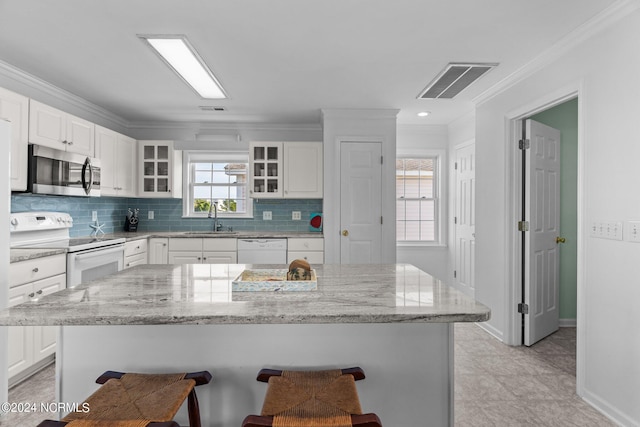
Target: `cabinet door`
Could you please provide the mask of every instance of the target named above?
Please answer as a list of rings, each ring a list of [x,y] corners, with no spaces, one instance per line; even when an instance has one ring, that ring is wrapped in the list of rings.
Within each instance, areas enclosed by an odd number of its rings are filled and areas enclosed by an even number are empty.
[[[283,194],[282,181],[282,177],[283,173],[282,168],[282,148],[283,146],[281,142],[252,142],[250,146],[250,195],[254,198],[282,198]]]
[[[71,115],[67,115],[66,120],[66,124],[67,128],[66,133],[67,151],[91,157],[94,157],[95,152],[94,148],[95,142],[95,125],[88,121]]]
[[[285,142],[283,146],[284,164],[284,171],[283,175],[284,183],[284,198],[306,198],[310,199],[323,197],[323,144],[318,142]]]
[[[147,255],[146,253],[143,253],[139,254],[125,257],[124,264],[124,269],[134,267],[138,265],[142,265],[147,264]]]
[[[202,251],[169,251],[168,260],[170,264],[197,264],[202,263]]]
[[[187,251],[202,252],[203,248],[203,238],[170,238],[169,241],[169,251]]]
[[[60,150],[66,150],[66,113],[33,100],[30,100],[29,115],[29,142],[49,147]]]
[[[237,264],[237,252],[229,251],[207,251],[203,253],[202,264]]]
[[[139,162],[140,172],[139,195],[143,197],[171,197],[172,186],[173,182],[173,141],[139,141]]]
[[[117,158],[116,155],[117,133],[97,125],[96,130],[96,156],[101,160],[100,183],[101,194],[107,196],[115,196],[119,195],[118,190],[118,186],[116,180],[117,175],[121,172],[119,167],[116,171]]]
[[[168,264],[168,238],[150,238],[148,244],[148,264]]]
[[[33,327],[13,326],[8,327],[8,376],[11,378],[30,366],[33,362]],[[33,284],[29,283],[24,285],[9,288],[9,296],[8,308],[30,300],[33,293]]]
[[[120,196],[135,197],[137,193],[137,176],[136,171],[137,147],[135,139],[122,135],[120,135],[118,139],[115,151],[115,156],[118,161],[117,185]]]
[[[56,348],[56,344],[59,328],[58,326],[37,326],[33,327],[34,351],[34,363],[35,363],[55,353]],[[33,283],[34,290],[36,297],[48,295],[63,289],[66,287],[66,274],[62,274],[57,276],[52,277]]]
[[[11,191],[25,191],[27,187],[27,161],[28,133],[29,100],[28,98],[0,88],[0,118],[5,119],[11,122]]]
[[[324,253],[319,251],[289,251],[287,256],[288,260],[287,262],[290,263],[297,259],[304,259],[312,265],[312,269],[314,264],[324,264]]]

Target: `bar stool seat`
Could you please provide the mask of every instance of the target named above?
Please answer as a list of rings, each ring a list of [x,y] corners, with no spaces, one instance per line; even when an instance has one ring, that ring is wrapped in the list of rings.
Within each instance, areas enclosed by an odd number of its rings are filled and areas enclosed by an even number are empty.
[[[177,425],[172,419],[187,398],[190,427],[201,427],[201,423],[195,386],[209,383],[212,377],[208,371],[172,374],[144,374],[107,371],[95,381],[103,385],[84,401],[75,412],[70,413],[60,421],[45,420],[37,427],[52,427],[56,426],[79,427],[167,427]]]
[[[355,368],[313,371],[296,371],[265,369],[260,371],[257,380],[269,384],[260,416],[248,415],[243,422],[244,427],[383,427],[376,413],[363,414],[354,380],[360,380],[365,378],[363,370],[357,367]]]

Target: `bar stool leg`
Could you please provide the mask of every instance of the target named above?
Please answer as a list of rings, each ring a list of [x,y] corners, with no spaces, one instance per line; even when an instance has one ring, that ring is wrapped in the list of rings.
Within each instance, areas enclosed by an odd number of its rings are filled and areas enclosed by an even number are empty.
[[[196,393],[195,388],[191,390],[188,396],[188,407],[189,423],[190,427],[201,427],[201,422],[199,409],[199,405]]]

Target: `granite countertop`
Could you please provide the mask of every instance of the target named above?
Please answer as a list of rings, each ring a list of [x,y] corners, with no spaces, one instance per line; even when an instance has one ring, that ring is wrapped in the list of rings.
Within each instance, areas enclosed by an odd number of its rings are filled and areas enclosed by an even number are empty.
[[[17,248],[10,248],[10,263],[20,262],[23,261],[66,253],[66,249],[39,249]]]
[[[197,264],[193,265],[142,265],[76,287],[63,290],[0,312],[0,325],[147,325],[170,324],[298,324],[331,323],[479,322],[489,320],[490,312],[488,308],[411,265],[397,264],[375,265],[319,265],[314,267],[318,278],[318,290],[303,292],[232,292],[232,281],[247,268],[287,268],[283,265]]]
[[[107,237],[122,237],[129,241],[157,237],[165,237],[174,238],[178,237],[195,238],[263,238],[322,238],[324,234],[317,232],[274,231],[244,231],[222,232],[213,233],[209,231],[204,230],[202,231],[175,231],[171,232],[155,231],[119,232],[112,233],[104,235]]]

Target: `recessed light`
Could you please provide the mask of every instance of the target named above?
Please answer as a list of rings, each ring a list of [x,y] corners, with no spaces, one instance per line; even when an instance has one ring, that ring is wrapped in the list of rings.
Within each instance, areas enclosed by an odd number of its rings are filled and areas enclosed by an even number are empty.
[[[227,97],[223,89],[213,74],[184,35],[137,35],[143,40],[188,84],[203,98],[208,99],[222,99]]]
[[[419,112],[417,115],[421,117],[425,117],[429,115],[430,113],[431,112],[424,111],[423,112]]]

